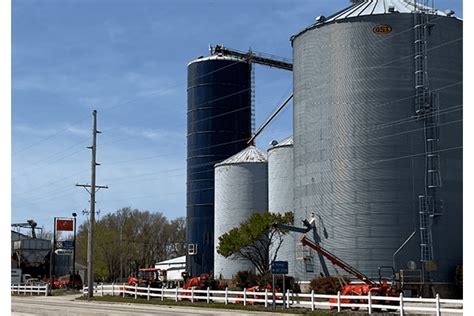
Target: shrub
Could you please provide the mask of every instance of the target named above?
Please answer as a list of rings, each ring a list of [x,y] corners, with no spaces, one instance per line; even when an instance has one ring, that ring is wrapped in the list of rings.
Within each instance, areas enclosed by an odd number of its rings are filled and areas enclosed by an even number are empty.
[[[345,278],[343,278],[344,281],[337,277],[330,276],[328,277],[318,277],[311,280],[310,285],[310,289],[315,291],[315,293],[320,294],[337,294],[337,292],[342,290],[341,281],[344,285],[344,283],[349,283],[349,279]]]
[[[257,277],[257,276],[254,272],[248,271],[238,271],[232,280],[232,284],[236,286],[241,289],[248,288],[254,286],[258,284]]]

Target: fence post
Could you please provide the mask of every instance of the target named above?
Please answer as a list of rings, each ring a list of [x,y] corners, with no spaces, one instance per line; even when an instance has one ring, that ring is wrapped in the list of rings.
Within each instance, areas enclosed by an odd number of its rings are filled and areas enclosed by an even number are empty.
[[[286,296],[286,308],[289,308],[290,306],[290,300],[289,302],[290,298],[290,291],[291,290],[287,289]]]
[[[17,293],[20,294],[20,286],[21,285],[17,284]]]
[[[138,283],[136,283],[135,286],[135,301],[137,298],[137,291]]]
[[[337,308],[338,312],[341,312],[341,298],[340,291],[338,291],[337,294]]]
[[[123,285],[122,289],[123,293],[123,298],[125,298],[125,296],[126,292],[124,291],[126,291],[125,284],[124,282]]]
[[[194,287],[191,287],[191,302],[194,303]]]
[[[114,286],[115,286],[113,281],[112,286],[112,294],[113,298],[115,295]]]
[[[210,289],[211,288],[207,287],[207,304],[209,304],[210,300]]]
[[[46,284],[45,292],[45,296],[48,296],[49,288],[49,284]]]
[[[175,297],[176,302],[178,302],[178,288],[176,288]]]
[[[103,293],[103,281],[101,284],[101,296],[103,297],[104,296]]]
[[[265,306],[267,309],[268,305],[268,289],[265,289]]]
[[[311,293],[311,310],[314,311],[315,309],[315,303],[314,305],[315,301],[314,294],[314,290],[312,290]]]
[[[229,304],[228,303],[228,287],[226,287],[225,290],[225,305]]]
[[[404,316],[404,309],[403,296],[403,292],[401,292],[399,298],[399,302],[400,316]]]
[[[246,288],[244,288],[243,297],[243,305],[246,306]]]
[[[441,315],[440,308],[440,297],[438,293],[436,295],[436,315],[439,316]]]
[[[150,284],[148,284],[147,297],[148,302],[150,299]]]
[[[371,314],[372,314],[372,302],[371,293],[369,290],[368,297],[368,313]]]
[[[165,300],[164,299],[164,286],[162,286],[161,293],[161,301]]]

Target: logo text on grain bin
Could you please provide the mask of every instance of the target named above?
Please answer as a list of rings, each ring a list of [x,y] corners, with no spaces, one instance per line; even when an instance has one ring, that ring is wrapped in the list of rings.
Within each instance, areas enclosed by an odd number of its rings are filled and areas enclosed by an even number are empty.
[[[381,25],[377,25],[373,28],[373,32],[376,34],[387,34],[392,32],[392,27],[390,25],[384,24],[379,24]]]

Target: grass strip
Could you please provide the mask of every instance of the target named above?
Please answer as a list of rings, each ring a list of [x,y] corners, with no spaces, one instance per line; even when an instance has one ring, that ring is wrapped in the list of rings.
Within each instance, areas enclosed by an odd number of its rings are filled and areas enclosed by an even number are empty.
[[[321,316],[328,315],[355,314],[353,313],[338,313],[334,311],[315,311],[313,312],[305,308],[301,308],[293,307],[289,309],[283,309],[280,305],[273,311],[271,307],[265,308],[264,306],[252,305],[243,306],[242,304],[233,304],[215,303],[198,302],[182,301],[166,300],[162,301],[158,298],[153,298],[148,301],[146,298],[140,298],[134,299],[133,297],[105,296],[94,296],[90,301],[103,302],[128,303],[156,305],[164,305],[169,306],[210,308],[232,310],[256,311],[260,312],[279,313]],[[81,297],[77,300],[87,300],[87,297]],[[367,313],[357,313],[357,315],[364,315]]]

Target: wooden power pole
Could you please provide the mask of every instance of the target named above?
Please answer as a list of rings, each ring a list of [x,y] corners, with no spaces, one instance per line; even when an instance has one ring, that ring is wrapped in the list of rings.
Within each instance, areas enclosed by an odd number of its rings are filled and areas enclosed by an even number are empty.
[[[95,219],[95,195],[98,190],[102,188],[108,189],[108,186],[102,186],[96,185],[96,166],[101,164],[96,163],[96,149],[97,151],[96,140],[97,134],[102,133],[97,130],[97,112],[95,109],[92,114],[93,116],[93,128],[92,132],[93,136],[93,145],[87,148],[92,149],[91,174],[91,184],[76,184],[76,186],[84,187],[88,191],[90,195],[90,210],[89,214],[88,237],[87,260],[87,271],[88,269],[87,277],[88,295],[88,299],[93,297],[93,252],[94,231]]]

